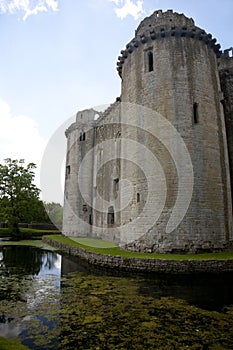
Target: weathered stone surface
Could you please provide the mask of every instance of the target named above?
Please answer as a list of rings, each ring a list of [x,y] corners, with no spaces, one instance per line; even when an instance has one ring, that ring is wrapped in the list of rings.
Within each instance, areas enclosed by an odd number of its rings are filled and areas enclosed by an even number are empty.
[[[86,250],[57,242],[46,237],[43,237],[43,242],[51,245],[57,248],[61,251],[73,256],[77,256],[87,261],[91,264],[109,268],[134,271],[149,272],[171,273],[175,274],[188,273],[212,273],[229,272],[233,271],[233,259],[219,260],[172,260],[148,258],[126,258],[119,256],[112,256],[93,253]]]
[[[233,241],[232,226],[232,207],[228,153],[229,149],[231,174],[233,174],[232,107],[233,109],[232,57],[221,53],[215,39],[202,29],[195,26],[194,20],[170,10],[164,13],[159,10],[141,22],[132,41],[121,52],[118,63],[118,70],[122,79],[122,89],[120,98],[102,113],[92,110],[79,111],[76,121],[66,132],[67,140],[67,151],[63,234],[70,236],[91,236],[115,241],[130,250],[153,252],[190,252],[223,250]],[[185,167],[178,173],[176,162],[162,142],[155,135],[160,126],[156,124],[158,114],[175,128],[184,142],[191,159],[194,177],[193,193],[190,204],[184,217],[180,224],[170,232],[165,229],[176,203],[178,193],[183,190],[179,186],[181,177],[186,189],[190,180],[186,175]],[[179,140],[170,136],[170,129],[160,132],[163,139],[168,139],[176,153],[176,161],[181,163],[184,156],[180,149]],[[155,210],[162,200],[158,189],[166,185],[166,196],[162,211],[152,226],[150,222]],[[132,106],[141,106],[150,111],[154,117],[149,122],[149,132],[144,130],[147,116]],[[155,158],[153,164],[148,160],[146,171],[139,166],[146,159],[149,153]],[[124,124],[125,105],[132,107],[132,116],[128,110],[127,122],[132,125]],[[186,199],[185,193],[178,204],[181,212]],[[135,147],[128,147],[122,140],[130,140],[135,142]],[[133,125],[136,117],[138,126]],[[154,185],[149,187],[149,181]],[[220,86],[219,69],[221,80]]]

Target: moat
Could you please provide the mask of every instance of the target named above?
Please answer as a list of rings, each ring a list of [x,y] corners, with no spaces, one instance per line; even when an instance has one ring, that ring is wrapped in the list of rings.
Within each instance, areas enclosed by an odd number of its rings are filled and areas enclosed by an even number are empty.
[[[217,274],[170,275],[156,274],[123,274],[118,271],[105,270],[89,265],[80,259],[60,254],[55,251],[51,251],[28,246],[14,246],[8,245],[0,247],[0,335],[8,338],[17,339],[31,349],[37,350],[52,349],[165,349],[181,349],[185,348],[194,349],[214,349],[214,345],[222,349],[233,348],[232,332],[233,328],[233,273]]]

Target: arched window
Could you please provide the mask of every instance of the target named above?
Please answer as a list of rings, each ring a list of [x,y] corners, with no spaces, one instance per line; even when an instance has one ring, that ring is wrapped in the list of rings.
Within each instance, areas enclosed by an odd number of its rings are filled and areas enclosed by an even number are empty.
[[[79,140],[81,141],[85,141],[85,132],[80,132],[80,135]]]
[[[148,53],[148,70],[149,72],[153,71],[153,54],[150,50]]]

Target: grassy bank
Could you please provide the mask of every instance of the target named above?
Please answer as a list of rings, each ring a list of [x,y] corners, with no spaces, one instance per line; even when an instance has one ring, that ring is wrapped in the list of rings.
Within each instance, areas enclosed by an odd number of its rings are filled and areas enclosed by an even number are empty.
[[[27,350],[30,348],[23,346],[23,345],[16,342],[12,340],[7,339],[2,337],[0,337],[0,349],[3,350]]]
[[[113,246],[115,245],[111,242],[105,241],[98,239],[89,238],[85,240],[84,238],[71,238],[60,235],[52,235],[48,237],[54,241],[73,246],[78,247],[86,250],[92,252],[99,254],[105,254],[113,256],[120,256],[128,258],[152,258],[174,260],[192,260],[215,259],[213,260],[220,259],[233,259],[233,251],[227,252],[214,253],[192,254],[167,254],[145,253],[131,252],[121,249],[117,246]],[[104,249],[103,246],[107,246]]]

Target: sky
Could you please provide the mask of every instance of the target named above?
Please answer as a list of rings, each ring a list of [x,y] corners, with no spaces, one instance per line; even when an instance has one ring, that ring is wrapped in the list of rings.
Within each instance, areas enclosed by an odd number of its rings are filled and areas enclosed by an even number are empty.
[[[23,159],[27,162],[35,162],[38,168],[36,180],[39,188],[40,184],[39,176],[41,160],[47,147],[59,129],[59,136],[65,144],[64,128],[73,120],[76,112],[80,110],[114,102],[120,91],[121,82],[116,70],[116,64],[119,53],[134,36],[134,32],[141,20],[159,9],[165,10],[172,9],[194,19],[196,25],[211,33],[221,45],[223,50],[233,46],[232,30],[233,0],[224,0],[220,2],[212,0],[70,0],[0,0],[0,45],[1,49],[0,62],[0,164],[6,158]],[[61,194],[51,193],[43,197],[47,201],[62,201]],[[62,183],[64,175],[58,174]],[[52,174],[48,179],[57,175]]]

